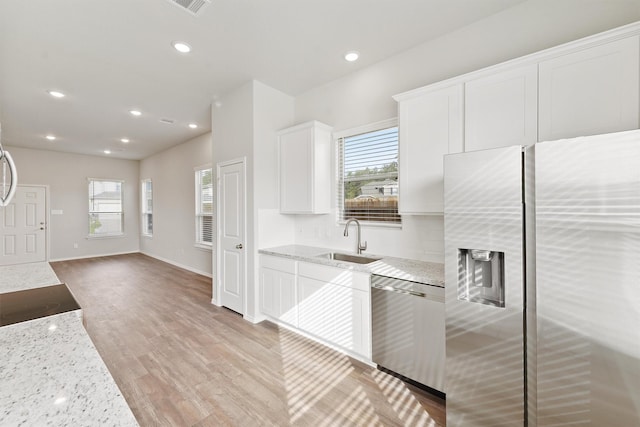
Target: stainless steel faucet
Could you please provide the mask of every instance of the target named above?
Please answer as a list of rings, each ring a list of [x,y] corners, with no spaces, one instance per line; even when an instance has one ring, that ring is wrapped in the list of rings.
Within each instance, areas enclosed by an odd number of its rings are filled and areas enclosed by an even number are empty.
[[[367,249],[367,243],[365,240],[364,244],[361,244],[361,227],[359,221],[355,218],[349,218],[346,223],[345,225],[344,234],[345,237],[348,236],[348,231],[349,225],[353,222],[355,222],[357,227],[357,253],[360,254],[365,250]]]

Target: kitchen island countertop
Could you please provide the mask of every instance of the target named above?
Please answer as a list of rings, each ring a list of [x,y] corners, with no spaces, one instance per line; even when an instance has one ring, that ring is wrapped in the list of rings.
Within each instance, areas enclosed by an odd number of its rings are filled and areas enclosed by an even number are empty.
[[[287,245],[271,248],[259,249],[260,254],[284,257],[292,259],[348,269],[395,278],[429,284],[435,286],[444,287],[444,264],[437,263],[363,253],[362,256],[367,257],[382,258],[369,264],[358,264],[319,257],[320,255],[331,252],[351,253],[347,251],[301,245]]]
[[[139,426],[134,416],[82,324],[82,309],[57,314],[0,327],[0,426],[84,426],[97,425],[120,426]],[[60,281],[48,262],[0,266],[0,294],[9,294],[57,285]],[[5,307],[9,312],[12,307]]]
[[[79,310],[0,327],[0,425],[32,425],[81,426],[98,425],[121,426],[138,426],[135,418],[85,330],[82,324],[80,309]]]

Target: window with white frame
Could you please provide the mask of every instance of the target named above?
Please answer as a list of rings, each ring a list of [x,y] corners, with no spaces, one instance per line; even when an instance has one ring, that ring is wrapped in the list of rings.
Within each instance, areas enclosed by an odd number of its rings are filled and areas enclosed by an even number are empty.
[[[151,237],[153,234],[153,185],[151,179],[146,179],[141,181],[141,229],[142,235]]]
[[[212,168],[209,166],[201,168],[195,170],[196,203],[196,245],[208,247],[212,247],[213,229],[213,189]]]
[[[337,167],[338,173],[338,187],[337,192],[338,220],[343,221],[349,218],[354,218],[367,223],[385,225],[401,223],[401,218],[398,212],[398,197],[399,193],[398,176],[398,132],[397,121],[393,120],[368,126],[351,131],[341,132],[336,144],[338,153]]]
[[[101,237],[123,235],[123,194],[122,189],[124,181],[114,180],[95,179],[89,178],[88,183],[89,207],[89,237]]]

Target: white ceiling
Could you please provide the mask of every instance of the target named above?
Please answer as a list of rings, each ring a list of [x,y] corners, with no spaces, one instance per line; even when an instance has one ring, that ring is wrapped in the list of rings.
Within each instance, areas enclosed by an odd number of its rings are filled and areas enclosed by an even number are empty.
[[[165,0],[1,0],[0,5],[0,118],[4,145],[99,155],[106,149],[112,149],[112,158],[141,159],[210,130],[210,107],[217,97],[253,79],[294,96],[519,3],[524,0],[214,0],[196,16]],[[185,41],[193,47],[192,54],[179,54],[170,46],[173,40]],[[361,60],[348,64],[342,57],[349,50],[360,51]],[[61,90],[68,96],[55,100],[45,92],[51,89]],[[127,112],[135,107],[144,114],[136,119]],[[52,143],[43,137],[53,133],[58,139]],[[192,121],[200,127],[194,131],[186,126]],[[173,125],[161,123],[162,118],[175,120]],[[125,145],[118,140],[129,137],[131,142]]]

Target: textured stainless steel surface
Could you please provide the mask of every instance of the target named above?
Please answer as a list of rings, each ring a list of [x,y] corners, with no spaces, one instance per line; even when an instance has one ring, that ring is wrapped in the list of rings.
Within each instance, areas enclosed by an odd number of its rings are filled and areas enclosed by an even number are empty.
[[[523,178],[522,148],[518,145],[499,149],[445,156],[445,250],[447,427],[519,426],[524,424],[525,411],[524,404],[524,317]],[[504,308],[458,299],[458,281],[464,279],[463,271],[459,267],[459,252],[464,249],[476,248],[504,253]]]
[[[343,261],[360,264],[368,264],[380,260],[381,258],[368,257],[357,255],[347,254],[336,252],[330,252],[328,253],[324,253],[316,256],[316,257],[331,259],[332,260]]]
[[[440,287],[375,275],[371,276],[372,319],[372,359],[376,364],[435,389],[444,392],[444,372],[443,368],[445,360],[444,335],[444,289]]]
[[[640,252],[640,131],[620,133],[536,144],[536,204],[537,358],[535,368],[530,374],[537,381],[537,426],[640,426],[640,263],[638,259]]]

